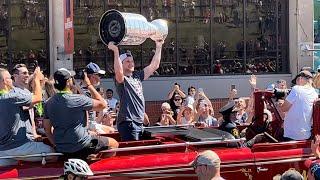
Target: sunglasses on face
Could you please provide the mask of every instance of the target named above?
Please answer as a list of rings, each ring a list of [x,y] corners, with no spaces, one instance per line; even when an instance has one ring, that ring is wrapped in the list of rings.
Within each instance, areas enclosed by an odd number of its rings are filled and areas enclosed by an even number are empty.
[[[181,99],[174,99],[174,101],[179,101],[183,99]]]

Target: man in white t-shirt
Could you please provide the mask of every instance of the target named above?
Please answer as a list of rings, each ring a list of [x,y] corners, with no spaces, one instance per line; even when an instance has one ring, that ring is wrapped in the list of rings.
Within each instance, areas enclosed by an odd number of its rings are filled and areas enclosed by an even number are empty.
[[[287,112],[284,121],[284,140],[303,140],[311,138],[312,114],[312,109],[314,101],[316,100],[318,96],[315,90],[312,86],[312,74],[308,71],[304,70],[297,75],[293,81],[296,85],[292,89],[290,93],[286,98],[283,104],[279,105],[282,111]]]
[[[110,108],[112,108],[112,110],[115,110],[117,102],[119,101],[113,97],[113,90],[111,89],[107,89],[106,92],[106,98],[108,99],[106,99],[108,103]]]

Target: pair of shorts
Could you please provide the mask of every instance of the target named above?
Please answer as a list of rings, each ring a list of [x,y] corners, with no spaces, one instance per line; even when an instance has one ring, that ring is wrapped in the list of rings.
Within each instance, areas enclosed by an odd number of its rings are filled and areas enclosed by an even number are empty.
[[[108,147],[109,142],[108,138],[103,136],[92,136],[92,139],[90,143],[82,149],[78,151],[71,153],[67,153],[61,152],[63,153],[65,157],[63,157],[68,159],[73,158],[78,158],[84,160],[86,160],[89,155],[92,154],[97,154],[99,151],[106,150],[110,147]]]
[[[28,142],[16,148],[11,149],[3,151],[0,151],[0,157],[9,156],[18,156],[35,154],[48,153],[53,153],[54,151],[55,150],[51,147],[41,142]],[[0,166],[6,166],[13,165],[17,165],[19,160],[25,161],[36,162],[38,161],[41,162],[43,158],[44,157],[40,156],[38,157],[19,158],[5,159],[0,159]],[[53,156],[49,156],[45,158],[48,161],[53,160],[56,158]]]

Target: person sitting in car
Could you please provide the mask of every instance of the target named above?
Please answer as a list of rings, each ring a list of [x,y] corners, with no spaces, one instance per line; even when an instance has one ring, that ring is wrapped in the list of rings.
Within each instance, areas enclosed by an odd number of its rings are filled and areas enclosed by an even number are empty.
[[[233,121],[234,118],[235,120],[235,114],[234,109],[235,105],[236,105],[234,101],[230,101],[218,111],[220,112],[218,113],[222,114],[223,118],[222,124],[219,127],[220,130],[225,131],[230,133],[236,138],[240,138],[239,131],[236,125]]]
[[[77,158],[86,159],[89,155],[98,153],[101,150],[116,148],[118,147],[118,143],[115,139],[98,135],[94,132],[88,130],[87,123],[87,111],[91,110],[96,111],[100,111],[106,108],[106,102],[96,90],[85,73],[84,78],[84,83],[90,92],[92,98],[86,96],[81,94],[72,94],[70,88],[73,84],[72,78],[73,74],[65,68],[60,68],[54,74],[55,85],[54,85],[58,92],[47,101],[45,105],[45,113],[48,118],[44,122],[45,131],[48,138],[55,147],[56,151],[62,153],[69,158]],[[52,126],[53,128],[53,135],[52,132]]]
[[[247,105],[246,100],[245,98],[241,98],[235,99],[235,98],[237,94],[237,90],[232,88],[229,94],[229,99],[230,101],[234,100],[235,102],[235,107],[234,111],[236,111],[236,118],[234,120],[235,123],[239,125],[241,125],[247,123],[248,117],[249,116],[247,110]]]

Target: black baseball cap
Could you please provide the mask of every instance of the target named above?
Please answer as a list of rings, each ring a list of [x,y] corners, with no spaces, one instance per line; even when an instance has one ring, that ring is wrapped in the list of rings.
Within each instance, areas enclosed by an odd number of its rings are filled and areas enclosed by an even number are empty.
[[[67,80],[68,80],[75,75],[75,72],[74,71],[70,71],[65,68],[61,68],[57,70],[54,74],[54,76],[55,84],[59,85],[61,84],[65,84]]]

